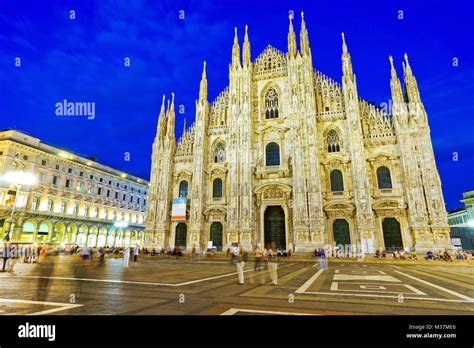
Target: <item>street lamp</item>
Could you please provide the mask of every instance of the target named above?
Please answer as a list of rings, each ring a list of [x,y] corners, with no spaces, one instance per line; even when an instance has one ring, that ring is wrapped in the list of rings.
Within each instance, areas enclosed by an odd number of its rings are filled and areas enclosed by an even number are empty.
[[[5,236],[5,240],[9,241],[10,237],[11,229],[13,222],[14,213],[18,195],[21,185],[34,185],[37,181],[36,177],[32,173],[28,173],[20,171],[13,171],[7,173],[3,175],[2,179],[7,183],[15,185],[16,189],[15,196],[11,212],[10,221],[8,229]]]

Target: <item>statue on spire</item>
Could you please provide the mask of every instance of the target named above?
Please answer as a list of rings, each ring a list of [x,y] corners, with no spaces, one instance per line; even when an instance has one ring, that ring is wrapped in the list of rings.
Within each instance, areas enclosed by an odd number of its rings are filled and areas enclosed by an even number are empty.
[[[296,38],[293,27],[292,22],[292,20],[293,18],[291,13],[289,16],[289,21],[290,21],[289,25],[288,42],[288,54],[290,58],[292,58],[296,57],[297,50],[296,47]]]
[[[166,123],[165,118],[166,117],[165,112],[165,95],[163,95],[161,109],[160,111],[158,123],[156,136],[162,138],[164,135],[166,131],[166,126],[165,128]]]
[[[392,95],[392,99],[394,103],[398,105],[398,104],[403,103],[403,93],[402,91],[400,82],[397,76],[396,70],[395,70],[393,62],[393,58],[390,54],[389,59],[391,66],[391,79],[390,83]]]
[[[346,44],[344,32],[341,33],[342,39],[342,52],[343,50],[342,58],[343,74],[346,76],[352,76],[353,74],[351,59],[351,58]]]
[[[301,12],[301,16],[302,20],[301,21],[300,40],[300,48],[302,56],[306,55],[310,55],[310,51],[309,44],[308,34],[305,23],[304,18],[304,12]]]
[[[406,62],[402,63],[404,70],[404,76],[405,88],[406,94],[410,103],[413,102],[421,102],[421,100],[417,83],[415,76],[414,76],[410,65],[408,60],[408,56],[405,52],[404,57],[405,61]]]
[[[167,120],[167,134],[169,139],[174,142],[175,140],[174,127],[175,129],[175,122],[174,101],[174,94],[172,91],[171,96],[172,94],[171,103],[171,107],[168,99],[168,108],[167,115],[168,113]]]
[[[238,41],[237,28],[236,26],[234,29],[235,30],[234,41],[232,51],[232,66],[235,67],[239,67],[240,65],[240,49]]]
[[[206,101],[207,99],[207,86],[206,67],[206,61],[203,62],[203,67],[202,78],[200,84],[199,100],[202,101]]]
[[[251,63],[250,44],[248,36],[248,27],[246,24],[245,29],[245,33],[243,47],[243,55],[242,59],[243,61],[243,65],[249,67]]]

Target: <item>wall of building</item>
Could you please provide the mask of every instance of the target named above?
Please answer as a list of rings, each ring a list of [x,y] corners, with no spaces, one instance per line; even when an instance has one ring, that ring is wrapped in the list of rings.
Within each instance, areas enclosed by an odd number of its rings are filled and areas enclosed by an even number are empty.
[[[93,161],[45,144],[38,139],[17,131],[0,132],[0,176],[10,171],[22,171],[33,174],[38,182],[31,186],[20,186],[18,192],[15,186],[0,180],[0,220],[5,221],[0,229],[0,237],[4,235],[9,227],[11,209],[16,196],[15,216],[11,236],[12,241],[29,243],[38,242],[52,243],[104,245],[142,242],[148,191],[148,182]],[[127,228],[113,227],[116,222],[127,223]]]
[[[171,199],[179,196],[179,187],[182,180],[188,183],[188,213],[186,223],[186,248],[205,248],[210,238],[210,228],[215,221],[223,224],[223,246],[238,242],[248,249],[258,244],[267,244],[265,222],[267,210],[279,205],[284,213],[285,247],[306,252],[335,242],[333,227],[336,220],[345,220],[349,227],[350,243],[372,251],[376,248],[414,247],[419,250],[450,247],[449,232],[439,176],[434,159],[426,114],[407,56],[404,67],[404,93],[392,62],[391,79],[393,110],[389,115],[359,97],[350,55],[343,39],[342,85],[313,69],[311,51],[305,26],[302,20],[300,50],[296,50],[295,34],[291,22],[288,37],[288,53],[283,53],[269,45],[254,61],[250,62],[250,44],[246,32],[241,56],[236,33],[229,70],[229,85],[210,105],[207,100],[207,74],[204,66],[196,108],[196,120],[176,144],[174,140],[174,98],[165,110],[164,99],[155,140],[150,191],[154,198],[149,204],[147,227],[147,244],[163,246],[175,244],[178,222],[171,220]],[[277,165],[267,163],[267,145],[276,143],[279,149]],[[338,170],[342,173],[343,189],[331,188],[331,173]],[[217,178],[223,181],[223,197],[212,197],[213,183]],[[381,185],[377,172],[382,168],[388,169],[390,183],[388,187]],[[215,161],[217,145],[224,148],[224,161]],[[337,135],[337,150],[330,149],[330,132]],[[393,244],[387,236],[395,228],[400,241]]]

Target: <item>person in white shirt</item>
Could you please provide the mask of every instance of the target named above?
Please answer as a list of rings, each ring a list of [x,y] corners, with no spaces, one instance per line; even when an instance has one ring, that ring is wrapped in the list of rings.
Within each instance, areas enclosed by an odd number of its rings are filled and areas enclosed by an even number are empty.
[[[231,247],[232,257],[231,262],[233,265],[236,260],[238,253],[239,249],[238,248],[237,243],[233,243],[232,248]]]
[[[130,248],[128,247],[127,246],[124,252],[123,263],[123,268],[128,268],[129,266],[130,252]]]
[[[244,265],[245,267],[244,253],[245,253],[241,245],[238,247],[237,248],[237,254],[236,258],[237,264],[237,270],[238,274],[239,284],[242,285],[244,284]]]
[[[139,252],[139,248],[140,247],[136,246],[133,251],[134,261],[136,264],[138,261]]]

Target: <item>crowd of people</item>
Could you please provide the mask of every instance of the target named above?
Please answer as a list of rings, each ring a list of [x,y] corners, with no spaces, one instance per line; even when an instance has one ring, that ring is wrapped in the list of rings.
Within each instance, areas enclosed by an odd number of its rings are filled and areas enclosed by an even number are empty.
[[[4,241],[1,256],[3,260],[2,271],[12,271],[15,263],[21,260],[25,263],[41,263],[46,255],[56,255],[62,253],[73,255],[79,254],[83,267],[91,264],[94,257],[98,258],[98,265],[103,265],[107,254],[123,257],[123,267],[128,269],[131,258],[137,265],[139,255],[158,256],[172,256],[179,257],[185,255],[179,246],[173,248],[167,247],[156,250],[137,246],[117,247],[104,246],[97,248],[76,245],[57,247],[33,244],[29,245],[21,245]],[[273,284],[277,285],[277,264],[280,257],[291,257],[293,250],[282,250],[274,245],[267,245],[264,249],[259,243],[253,251],[254,270],[259,272],[262,268],[269,269]],[[227,249],[225,254],[229,259],[232,265],[236,265],[240,284],[244,284],[244,266],[250,256],[239,243],[234,243]],[[472,257],[465,251],[459,249],[451,254],[447,249],[441,249],[436,252],[427,251],[423,260],[437,260],[450,262],[454,260],[465,261]],[[414,248],[407,250],[401,248],[388,251],[380,248],[374,252],[374,257],[378,259],[388,259],[390,254],[392,259],[401,260],[419,260]],[[327,268],[327,259],[331,257],[340,258],[351,258],[353,254],[334,248],[316,248],[312,254],[319,262],[321,268]],[[198,256],[194,245],[190,254],[192,261],[196,261]]]
[[[462,250],[458,250],[454,251],[453,255],[446,249],[440,249],[435,254],[432,250],[427,251],[424,257],[425,260],[437,260],[451,262],[453,261],[453,258],[457,260],[469,260],[469,255],[466,251]],[[418,260],[418,256],[414,248],[409,251],[407,251],[402,248],[398,250],[392,250],[390,253],[393,259],[404,260]],[[375,257],[381,259],[387,258],[387,252],[384,250],[377,249],[375,253]]]

